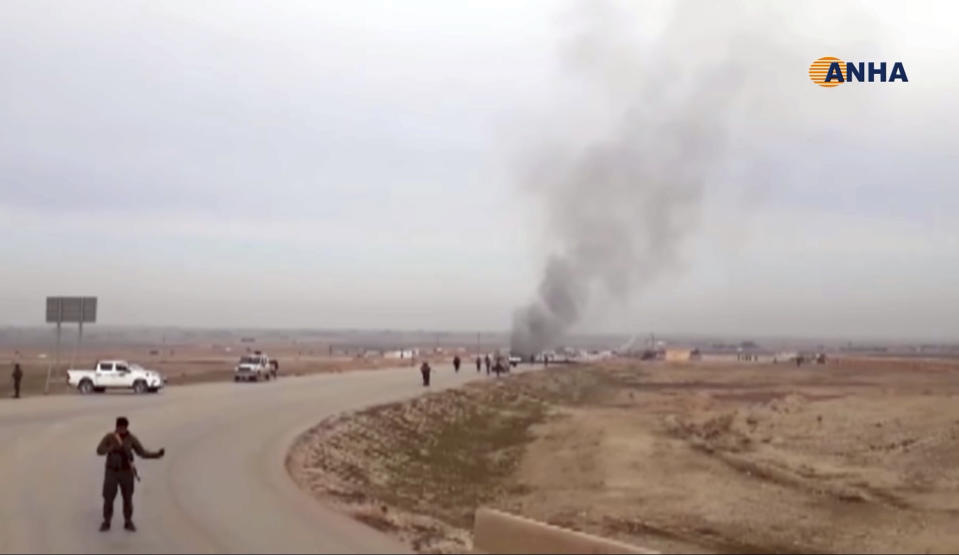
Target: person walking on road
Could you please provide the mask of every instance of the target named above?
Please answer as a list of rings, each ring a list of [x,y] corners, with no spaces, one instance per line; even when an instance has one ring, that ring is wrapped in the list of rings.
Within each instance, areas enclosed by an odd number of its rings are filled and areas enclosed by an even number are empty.
[[[460,356],[456,355],[453,360],[454,370],[457,374],[458,372],[460,367],[461,361]]]
[[[491,360],[488,354],[486,355],[485,356],[485,362],[486,374],[490,376],[491,366]]]
[[[423,385],[424,387],[428,387],[430,384],[430,377],[431,369],[429,363],[425,360],[421,365],[420,370],[422,375]]]
[[[22,382],[23,372],[19,363],[14,363],[14,369],[12,375],[14,390],[14,398],[20,398],[21,380]]]
[[[482,360],[478,355],[475,360],[476,369],[477,373],[480,373],[481,371]]]
[[[136,528],[132,520],[133,508],[134,479],[140,479],[134,461],[133,453],[144,459],[157,459],[165,456],[165,449],[162,448],[155,452],[145,449],[136,436],[129,432],[129,423],[127,418],[120,417],[116,419],[115,431],[105,434],[96,449],[98,456],[106,456],[104,480],[102,492],[103,500],[103,520],[99,531],[109,531],[112,521],[114,501],[119,488],[123,500],[124,529],[133,532]]]

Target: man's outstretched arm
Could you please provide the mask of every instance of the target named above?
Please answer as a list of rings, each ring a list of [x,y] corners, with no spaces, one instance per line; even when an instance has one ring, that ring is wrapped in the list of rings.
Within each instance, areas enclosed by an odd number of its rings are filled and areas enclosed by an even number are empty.
[[[140,457],[146,459],[151,459],[162,458],[166,452],[162,448],[157,451],[150,451],[145,449],[135,435],[132,439],[132,447],[135,453]]]

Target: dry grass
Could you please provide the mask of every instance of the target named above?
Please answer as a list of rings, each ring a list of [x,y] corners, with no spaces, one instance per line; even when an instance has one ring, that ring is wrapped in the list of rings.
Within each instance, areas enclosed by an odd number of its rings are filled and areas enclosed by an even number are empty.
[[[470,529],[472,524],[474,508],[511,492],[510,477],[514,474],[526,444],[534,440],[529,428],[546,417],[547,403],[526,393],[522,383],[531,381],[524,375],[424,396],[411,402],[385,405],[326,421],[301,437],[288,460],[291,474],[304,486],[321,495],[331,496],[348,505],[358,518],[380,529],[400,530],[419,551],[457,551],[470,546],[447,533],[451,528]],[[384,515],[419,514],[427,519]],[[367,509],[378,506],[380,515]]]
[[[557,368],[430,395],[407,403],[384,406],[325,422],[303,437],[287,462],[302,486],[325,498],[338,497],[342,507],[372,525],[403,537],[420,552],[461,551],[470,547],[469,531],[475,507],[488,505],[574,529],[595,533],[669,552],[951,552],[959,542],[954,520],[959,511],[959,473],[954,465],[959,435],[959,362],[903,361],[838,360],[822,366],[612,363],[598,368]]]

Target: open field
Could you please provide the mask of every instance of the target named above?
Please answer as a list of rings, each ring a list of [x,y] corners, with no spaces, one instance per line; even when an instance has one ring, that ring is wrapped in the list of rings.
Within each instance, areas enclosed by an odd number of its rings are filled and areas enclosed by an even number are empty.
[[[592,368],[558,368],[518,375],[332,418],[301,437],[287,463],[298,484],[366,522],[396,535],[423,553],[469,549],[472,511],[483,504],[564,526],[612,537],[667,552],[954,552],[959,544],[959,466],[959,361],[838,359],[822,365],[615,362]]]

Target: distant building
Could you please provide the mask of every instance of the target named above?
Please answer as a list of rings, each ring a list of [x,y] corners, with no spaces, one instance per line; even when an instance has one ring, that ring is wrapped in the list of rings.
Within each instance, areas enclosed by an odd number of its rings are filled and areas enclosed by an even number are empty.
[[[665,356],[665,360],[668,362],[685,362],[702,359],[699,349],[671,349],[666,349]]]
[[[383,354],[384,358],[391,359],[411,359],[419,354],[419,349],[408,349],[406,350],[400,350],[388,351]]]

